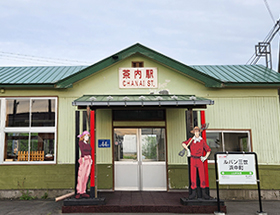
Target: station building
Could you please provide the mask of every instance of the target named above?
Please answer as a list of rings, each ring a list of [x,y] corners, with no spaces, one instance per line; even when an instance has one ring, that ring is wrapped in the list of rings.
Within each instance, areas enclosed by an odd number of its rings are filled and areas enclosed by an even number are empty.
[[[80,124],[80,133],[84,128],[89,129],[89,125],[85,121],[88,117],[89,110],[95,110],[96,132],[97,189],[105,191],[147,191],[175,191],[189,188],[187,157],[181,157],[177,155],[182,148],[181,143],[189,137],[191,129],[196,125],[201,126],[203,113],[209,126],[206,132],[207,142],[212,151],[208,161],[210,190],[215,190],[215,176],[214,153],[220,151],[252,151],[257,153],[264,199],[279,199],[280,184],[278,182],[280,175],[280,123],[279,100],[280,74],[261,65],[202,65],[194,66],[186,65],[140,44],[135,44],[90,66],[42,66],[20,67],[0,67],[0,189],[1,196],[17,194],[20,189],[48,191],[58,191],[73,190],[75,185],[75,150],[76,146],[75,121],[78,112]],[[233,198],[257,198],[256,186],[248,185],[222,186],[220,188]]]

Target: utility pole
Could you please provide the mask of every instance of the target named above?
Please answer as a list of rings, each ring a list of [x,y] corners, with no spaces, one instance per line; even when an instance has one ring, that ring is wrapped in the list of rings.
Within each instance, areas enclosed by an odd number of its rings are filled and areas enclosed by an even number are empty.
[[[252,57],[248,60],[246,64],[250,64],[252,65],[257,64],[257,63],[261,57],[265,57],[266,63],[266,67],[272,69],[272,65],[271,50],[270,43],[273,39],[274,37],[280,29],[280,18],[275,24],[272,29],[266,37],[263,42],[259,42],[258,45],[255,46],[255,52]],[[279,59],[278,62],[278,72],[280,72],[280,64],[279,66],[280,61]],[[280,46],[279,48],[279,58],[280,60]]]

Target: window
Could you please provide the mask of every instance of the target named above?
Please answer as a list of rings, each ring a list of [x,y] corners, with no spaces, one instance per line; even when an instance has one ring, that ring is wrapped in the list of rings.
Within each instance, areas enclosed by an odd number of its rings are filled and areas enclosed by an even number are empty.
[[[136,61],[134,62],[132,62],[132,67],[144,67],[144,62]]]
[[[1,113],[0,136],[0,143],[4,151],[0,155],[0,163],[5,163],[9,162],[16,163],[55,163],[56,157],[56,132],[57,98],[47,98],[41,97],[39,98],[8,98],[0,100]]]
[[[210,147],[211,149],[211,153],[209,157],[209,160],[214,160],[214,156],[216,152],[235,151],[242,151],[249,152],[251,151],[250,136],[250,131],[235,131],[237,130],[231,131],[221,131],[207,130],[206,133],[207,143]]]

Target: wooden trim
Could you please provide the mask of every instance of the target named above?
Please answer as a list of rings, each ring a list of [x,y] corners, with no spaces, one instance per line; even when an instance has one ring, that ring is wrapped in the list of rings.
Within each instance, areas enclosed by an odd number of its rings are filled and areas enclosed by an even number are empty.
[[[169,178],[168,168],[169,164],[168,163],[168,145],[167,130],[167,114],[166,116],[167,111],[165,111],[165,146],[166,150],[165,148],[166,163],[166,183],[167,193],[170,190],[168,185],[169,185],[168,181],[169,183],[168,176]]]
[[[30,100],[35,98],[46,99],[46,100],[51,99],[55,99],[56,104],[55,105],[55,126],[49,126],[51,127],[55,127],[54,140],[55,159],[52,161],[42,161],[42,163],[38,164],[33,164],[34,160],[33,162],[29,161],[13,161],[13,163],[6,163],[9,161],[5,161],[6,151],[7,150],[6,143],[6,138],[5,134],[10,132],[12,131],[6,132],[4,132],[4,137],[3,135],[4,141],[4,152],[3,161],[0,165],[57,165],[58,161],[58,136],[59,108],[59,98],[60,97],[52,95],[54,96],[4,96],[0,98],[7,99],[26,99]],[[34,126],[23,127],[7,127],[6,123],[5,124],[4,130],[6,128],[29,128],[34,128]],[[6,108],[5,117],[5,122],[8,122],[7,121],[7,110]],[[43,128],[43,126],[35,126],[36,127]],[[4,105],[6,105],[6,99]],[[47,132],[50,133],[54,133],[52,132]],[[52,162],[53,163],[48,163],[48,162]],[[24,162],[24,164],[21,163]],[[28,113],[31,114],[33,113]]]
[[[115,146],[114,137],[114,133],[113,118],[113,112],[111,109],[112,113],[111,115],[111,119],[112,125],[111,123],[112,135],[112,145],[111,143],[112,147],[112,168],[113,174],[112,172],[113,183],[112,190],[115,191],[115,168],[114,157],[115,159],[114,152]]]
[[[208,131],[212,132],[211,131],[221,132],[236,133],[240,131],[241,132],[249,132],[250,140],[250,152],[253,152],[253,145],[252,134],[252,130],[250,129],[207,129],[206,133]],[[232,131],[234,132],[229,132]]]

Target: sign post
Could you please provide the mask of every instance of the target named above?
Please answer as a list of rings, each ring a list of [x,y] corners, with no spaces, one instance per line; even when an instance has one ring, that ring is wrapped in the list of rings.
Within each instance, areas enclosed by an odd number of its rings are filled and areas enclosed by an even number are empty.
[[[216,180],[217,194],[218,212],[214,214],[221,214],[220,209],[219,186],[219,184],[226,185],[236,185],[245,184],[247,185],[249,184],[256,185],[257,183],[258,189],[259,202],[260,210],[258,213],[263,215],[267,213],[262,211],[261,193],[260,189],[260,185],[257,156],[255,152],[217,152],[215,155],[215,166]]]

